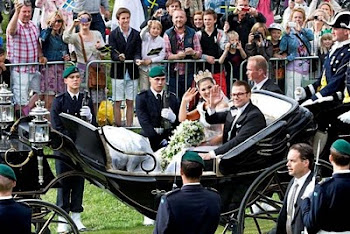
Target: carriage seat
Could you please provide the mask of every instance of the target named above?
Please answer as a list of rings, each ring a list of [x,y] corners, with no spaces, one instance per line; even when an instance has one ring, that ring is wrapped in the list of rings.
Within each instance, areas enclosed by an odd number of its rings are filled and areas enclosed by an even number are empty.
[[[259,91],[261,92],[253,92],[251,96],[251,102],[259,108],[263,114],[264,114],[267,126],[283,116],[284,115],[292,108],[292,104],[282,99],[276,98],[276,96],[282,96],[284,95],[275,94],[272,96],[264,94],[263,93],[272,93],[267,91],[263,92]]]

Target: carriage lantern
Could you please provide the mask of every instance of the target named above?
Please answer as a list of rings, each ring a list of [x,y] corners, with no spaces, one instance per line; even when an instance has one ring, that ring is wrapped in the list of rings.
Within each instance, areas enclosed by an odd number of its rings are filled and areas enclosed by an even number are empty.
[[[13,93],[9,90],[7,89],[8,85],[6,83],[2,83],[1,85],[0,83],[0,122],[1,132],[4,128],[5,130],[14,120],[14,107],[12,104],[11,99],[13,95]]]
[[[35,117],[29,124],[29,141],[34,147],[41,148],[49,142],[49,121],[44,116],[49,114],[49,112],[44,106],[45,102],[40,100],[39,100],[35,102],[36,106],[36,107],[32,109],[29,115]]]

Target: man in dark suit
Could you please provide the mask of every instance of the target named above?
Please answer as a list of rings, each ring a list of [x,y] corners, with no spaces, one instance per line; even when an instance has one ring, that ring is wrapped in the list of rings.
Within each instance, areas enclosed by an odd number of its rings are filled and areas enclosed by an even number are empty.
[[[247,76],[250,81],[254,82],[253,88],[251,89],[256,90],[265,90],[281,94],[283,94],[283,93],[277,84],[275,84],[272,80],[267,77],[267,72],[268,64],[266,60],[263,56],[259,55],[255,55],[257,56],[252,56],[248,58],[247,67],[247,73],[246,71]]]
[[[68,132],[64,127],[59,115],[61,113],[67,113],[80,118],[81,117],[91,124],[96,125],[96,119],[94,115],[93,106],[91,98],[84,97],[84,94],[79,92],[81,80],[79,69],[74,66],[70,66],[63,72],[64,82],[67,87],[67,91],[55,97],[52,105],[51,114],[51,122],[54,129],[75,140],[75,132]],[[83,208],[82,204],[84,187],[84,179],[81,177],[69,177],[62,180],[61,186],[58,190],[57,195],[57,205],[66,211],[67,213],[72,212],[72,218],[79,230],[82,231],[87,228],[82,223],[80,217],[80,213],[83,212]],[[56,160],[56,172],[59,174],[73,170],[68,165],[61,160]],[[65,223],[59,223],[57,232],[66,232],[69,226]],[[69,157],[62,154],[59,155],[70,161]],[[62,217],[58,218],[62,220]]]
[[[223,145],[214,150],[207,153],[201,153],[200,156],[207,160],[211,158],[215,158],[216,156],[224,154],[248,138],[266,127],[266,121],[261,111],[254,105],[250,101],[251,93],[251,89],[247,82],[243,81],[236,81],[232,87],[231,99],[232,98],[234,107],[232,107],[229,111],[223,112],[215,112],[215,107],[222,100],[222,95],[218,86],[214,86],[210,91],[211,93],[210,106],[206,114],[206,121],[211,124],[224,123],[223,138]]]
[[[181,163],[181,169],[180,171],[183,182],[182,188],[171,191],[162,197],[158,209],[154,234],[172,233],[191,234],[195,233],[208,234],[214,234],[219,223],[221,207],[221,198],[216,190],[202,187],[200,183],[200,178],[202,174],[204,166],[204,160],[195,152],[188,151],[183,155]]]
[[[304,224],[307,228],[308,233],[317,233],[320,231],[323,233],[349,233],[350,229],[350,224],[348,216],[344,215],[344,211],[348,211],[350,208],[350,203],[349,199],[350,195],[350,143],[342,139],[338,139],[332,144],[330,152],[329,160],[333,167],[333,172],[332,177],[326,179],[320,182],[310,194],[302,201],[301,206]]]
[[[178,123],[177,119],[179,108],[179,102],[174,93],[168,93],[162,89],[166,85],[164,66],[156,66],[151,69],[149,73],[150,89],[143,91],[136,96],[136,114],[142,129],[141,134],[149,138],[152,149],[155,151],[166,145],[169,137],[172,131]],[[168,103],[168,106],[164,106],[164,103]]]
[[[304,230],[304,226],[302,218],[302,213],[300,207],[302,201],[301,197],[302,197],[307,187],[312,180],[313,173],[311,171],[312,167],[313,169],[314,159],[313,149],[310,145],[303,143],[298,143],[291,146],[287,156],[287,166],[289,175],[294,177],[290,182],[287,188],[286,194],[283,203],[283,205],[280,211],[277,223],[276,233],[281,234],[300,234]]]
[[[133,126],[134,102],[138,89],[139,68],[133,63],[118,63],[111,66],[112,90],[112,100],[115,101],[114,108],[115,122],[117,126],[121,126],[121,104],[123,100],[126,100],[126,126]],[[138,31],[130,27],[130,19],[131,13],[127,8],[121,7],[118,10],[116,15],[119,25],[116,29],[112,31],[109,37],[109,43],[112,49],[111,52],[111,60],[123,62],[126,60],[133,60],[137,65],[141,65],[141,46],[142,42]]]
[[[17,203],[12,197],[12,191],[16,184],[16,177],[14,172],[11,167],[4,164],[0,164],[0,221],[1,233],[12,234],[19,234],[17,233],[30,234],[31,232],[31,210],[28,206],[23,203]]]

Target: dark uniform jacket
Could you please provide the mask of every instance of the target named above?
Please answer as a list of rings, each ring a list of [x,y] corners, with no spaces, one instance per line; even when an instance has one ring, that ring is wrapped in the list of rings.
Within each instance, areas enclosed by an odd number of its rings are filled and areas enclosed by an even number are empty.
[[[0,232],[5,234],[31,234],[31,211],[30,207],[22,203],[18,203],[13,199],[6,199],[4,200],[0,200]]]
[[[262,85],[261,90],[265,90],[270,91],[276,93],[283,94],[282,90],[280,89],[278,85],[275,84],[273,80],[269,79],[266,79],[268,80]]]
[[[81,109],[84,96],[84,94],[80,93],[79,94],[78,99],[75,103],[72,99],[69,93],[65,92],[56,96],[53,102],[51,110],[51,123],[53,128],[58,131],[68,136],[74,140],[75,138],[74,133],[69,132],[65,130],[63,125],[59,116],[60,113],[65,113],[73,115],[79,118],[80,118],[80,109]],[[89,103],[88,105],[90,108],[92,116],[92,120],[91,124],[97,126],[92,101],[90,97],[89,99]]]
[[[266,121],[264,116],[258,107],[257,107],[251,103],[249,103],[241,115],[240,115],[233,128],[230,139],[228,139],[228,134],[231,129],[235,116],[232,117],[231,110],[224,112],[217,112],[210,116],[206,112],[206,118],[207,122],[211,124],[224,123],[223,138],[223,145],[214,150],[215,154],[218,155],[224,154],[251,136],[258,132],[262,129],[266,127]]]
[[[167,139],[170,135],[172,130],[170,130],[162,134],[158,134],[153,128],[161,128],[161,118],[162,120],[161,114],[162,106],[160,106],[158,100],[155,96],[150,89],[140,92],[136,97],[136,114],[140,124],[142,128],[141,135],[149,138],[151,146],[154,151],[160,148],[159,144],[163,139]],[[170,93],[169,100],[169,106],[175,114],[178,117],[179,105],[179,101],[173,93]],[[175,121],[172,126],[175,127],[178,123],[178,121]]]
[[[310,173],[308,177],[306,179],[298,195],[294,208],[294,216],[291,224],[292,228],[292,233],[295,234],[301,234],[302,231],[304,231],[304,226],[302,218],[302,212],[300,207],[302,202],[301,196],[303,195],[306,188],[312,179],[313,173]],[[294,182],[294,179],[292,179],[289,184],[284,198],[283,205],[280,211],[277,222],[277,227],[276,234],[286,234],[287,211],[287,205],[288,195],[290,191],[290,189]]]
[[[330,96],[334,94],[338,91],[343,93],[345,86],[345,79],[347,67],[350,61],[350,39],[349,42],[341,47],[336,49],[332,54],[329,53],[324,63],[323,70],[326,77],[327,84],[324,88],[319,91],[322,96],[323,97]],[[311,85],[307,86],[305,89],[308,99],[310,96],[312,100],[316,100],[318,98],[315,94],[318,90],[321,84],[322,76],[324,74],[321,74],[317,81]]]
[[[221,200],[220,196],[215,190],[207,189],[198,184],[199,185],[185,185],[180,189],[175,190],[163,196],[159,205],[158,210],[154,234],[168,234],[172,233],[177,234],[210,234],[215,233],[219,222],[221,208]]]
[[[126,42],[122,32],[118,26],[117,28],[112,31],[109,37],[109,43],[112,48],[111,53],[111,59],[114,61],[120,61],[119,54],[124,53],[126,60],[132,60],[141,59],[141,47],[142,41],[139,32],[132,28],[130,34],[129,34]],[[128,63],[126,64],[122,63],[118,63],[116,66],[112,65],[111,68],[111,78],[120,79],[124,79],[124,64],[125,66],[125,70],[127,69],[129,73],[131,79],[139,79],[139,72],[138,67],[133,63]]]
[[[346,212],[350,210],[350,173],[335,173],[332,177],[327,179],[316,186],[312,198],[307,198],[302,202],[301,207],[304,222],[309,234],[313,234],[320,230],[337,232],[350,231],[350,226],[349,217]]]

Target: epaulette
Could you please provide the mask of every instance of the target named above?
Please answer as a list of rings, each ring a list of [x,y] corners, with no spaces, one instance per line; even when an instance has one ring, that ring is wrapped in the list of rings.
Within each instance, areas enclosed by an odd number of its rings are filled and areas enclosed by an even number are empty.
[[[203,187],[206,189],[213,192],[219,193],[215,188],[209,187]]]
[[[139,94],[139,95],[142,94],[146,93],[147,89],[144,89],[140,91]]]
[[[17,202],[18,204],[25,207],[26,208],[30,208],[28,209],[32,208],[25,202]]]
[[[176,94],[172,92],[169,92],[169,94],[176,96]]]
[[[327,178],[323,178],[319,183],[319,185],[321,185],[325,183],[329,182],[334,178],[332,177],[325,177]]]
[[[55,96],[56,98],[59,97],[63,96],[65,93],[63,92],[64,93],[60,93]]]
[[[167,192],[163,195],[168,196],[174,194],[182,190],[180,189],[182,188],[177,188],[175,189]]]

